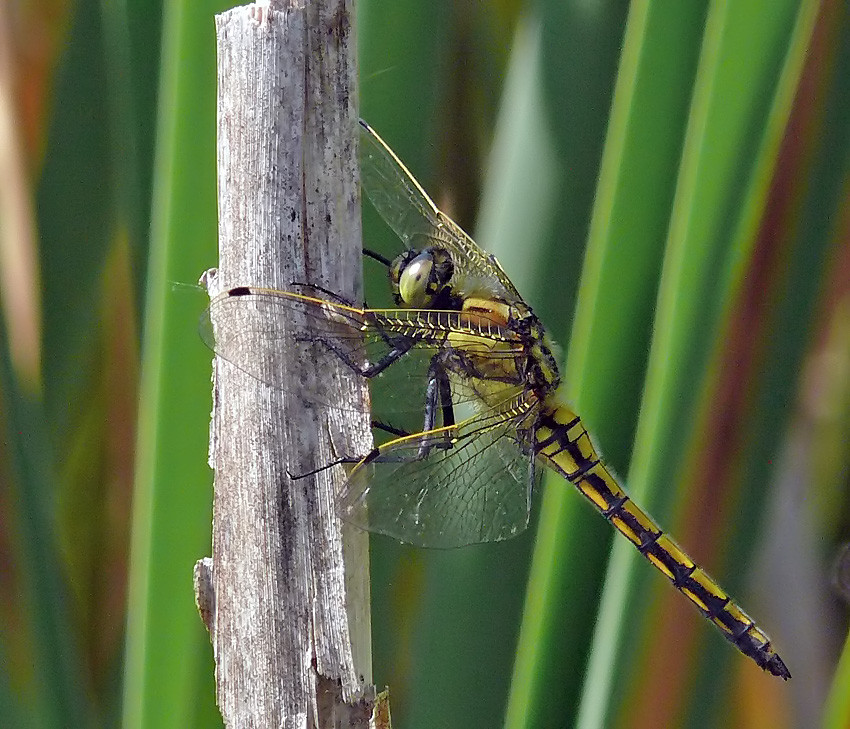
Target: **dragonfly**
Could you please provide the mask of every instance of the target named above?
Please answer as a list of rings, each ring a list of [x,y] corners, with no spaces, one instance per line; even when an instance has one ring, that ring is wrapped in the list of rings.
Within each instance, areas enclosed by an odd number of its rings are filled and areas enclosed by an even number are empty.
[[[422,547],[450,548],[511,538],[527,528],[533,491],[544,469],[551,469],[569,483],[739,650],[771,674],[787,680],[791,674],[763,629],[631,499],[601,457],[578,413],[559,395],[560,375],[552,343],[543,326],[497,262],[436,205],[396,155],[367,123],[359,122],[362,188],[373,205],[404,245],[404,252],[391,261],[369,250],[365,253],[387,265],[395,308],[364,308],[317,287],[286,291],[239,285],[216,296],[202,319],[202,337],[218,355],[272,386],[286,389],[285,375],[246,356],[245,331],[263,337],[266,350],[296,352],[320,364],[323,358],[339,360],[369,381],[373,402],[387,401],[386,413],[415,417],[416,428],[403,428],[372,416],[378,444],[366,456],[340,459],[352,463],[338,500],[343,518],[356,526]],[[241,326],[227,328],[227,336],[215,336],[215,318],[235,313]],[[345,409],[330,389],[314,398],[325,407]]]

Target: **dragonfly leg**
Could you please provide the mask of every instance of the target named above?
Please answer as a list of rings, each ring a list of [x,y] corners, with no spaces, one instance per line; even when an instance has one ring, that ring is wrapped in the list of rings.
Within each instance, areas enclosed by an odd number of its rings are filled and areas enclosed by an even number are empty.
[[[319,285],[300,282],[290,282],[290,286],[299,287],[310,289],[317,291],[325,295],[331,299],[345,306],[354,308],[355,304],[351,301],[340,295]]]
[[[294,474],[287,470],[286,472],[289,479],[293,481],[312,476],[339,465],[348,465],[360,463],[363,459],[362,455],[361,457],[342,457],[334,460],[326,464],[301,474]]]
[[[383,327],[377,324],[376,328],[385,344],[391,349],[385,354],[375,363],[365,368],[361,368],[355,365],[353,369],[363,376],[370,379],[376,376],[398,360],[412,348],[416,341],[409,337],[397,336],[393,337],[386,332]],[[343,357],[344,361],[347,359]]]
[[[364,256],[372,259],[382,264],[387,268],[391,267],[392,263],[389,259],[378,253],[366,248],[362,248]]]
[[[415,455],[401,457],[397,455],[390,459],[394,462],[422,460],[428,457],[432,449],[436,448],[447,450],[453,446],[448,434],[436,436],[433,432],[436,427],[436,417],[438,410],[442,410],[443,426],[453,426],[455,422],[450,383],[447,372],[438,355],[435,355],[429,367],[426,391],[424,419],[418,451]],[[373,420],[371,426],[401,438],[415,435],[404,430]],[[380,447],[373,453],[373,458],[380,458]]]
[[[436,414],[439,400],[441,406],[443,421],[442,425],[446,427],[454,426],[455,422],[450,384],[447,372],[438,355],[433,358],[428,370],[428,383],[426,393],[426,399],[425,418],[423,430],[428,432],[436,427]]]
[[[397,437],[408,437],[412,434],[407,431],[376,420],[371,420],[371,427],[381,430]]]
[[[393,348],[378,361],[366,368],[359,369],[360,374],[367,378],[372,378],[379,374],[399,359],[411,349],[413,345],[413,340],[407,339],[397,339],[392,345]]]
[[[533,491],[537,477],[536,464],[536,459],[533,454],[528,458],[529,465],[529,469],[527,489],[527,504],[530,510],[532,501]]]
[[[296,337],[296,341],[307,341],[323,345],[341,360],[346,366],[359,375],[371,379],[379,374],[409,351],[414,344],[413,340],[400,337],[387,343],[393,348],[384,355],[377,362],[366,367],[362,367],[345,351],[337,345],[330,341],[319,337]]]
[[[388,457],[379,446],[365,458],[364,463],[372,461],[400,463],[424,460],[434,448],[447,450],[453,446],[449,435],[435,435],[437,410],[442,410],[443,426],[454,426],[455,419],[451,397],[451,388],[447,373],[438,356],[434,356],[429,367],[423,428],[419,435],[419,447],[415,454],[406,455],[396,454]],[[400,438],[409,438],[418,435],[373,419],[371,426]]]
[[[425,407],[422,439],[417,456],[419,460],[427,457],[432,448],[449,449],[452,445],[447,430],[444,435],[437,438],[431,433],[435,429],[437,412],[441,409],[444,428],[454,426],[455,422],[450,383],[447,372],[439,353],[432,358],[428,372],[428,383],[426,389]]]

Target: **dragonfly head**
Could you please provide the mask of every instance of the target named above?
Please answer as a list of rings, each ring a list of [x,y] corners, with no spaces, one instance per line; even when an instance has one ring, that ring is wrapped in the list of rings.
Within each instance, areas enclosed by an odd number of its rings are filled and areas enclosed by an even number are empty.
[[[429,247],[420,251],[409,250],[397,257],[390,266],[389,274],[394,297],[398,306],[409,308],[450,308],[443,303],[450,291],[449,285],[454,271],[454,266],[451,257],[444,249]]]

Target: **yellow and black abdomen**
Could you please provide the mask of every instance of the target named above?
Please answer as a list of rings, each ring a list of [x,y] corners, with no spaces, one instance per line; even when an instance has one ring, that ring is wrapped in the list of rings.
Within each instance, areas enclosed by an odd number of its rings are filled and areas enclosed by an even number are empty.
[[[558,472],[578,489],[617,530],[633,543],[640,553],[658,569],[712,622],[721,630],[725,637],[766,671],[787,680],[791,674],[782,660],[772,647],[769,638],[705,571],[700,568],[672,539],[663,533],[650,517],[633,502],[602,463],[579,417],[567,407],[559,407],[543,413],[535,437],[537,456],[548,466]]]

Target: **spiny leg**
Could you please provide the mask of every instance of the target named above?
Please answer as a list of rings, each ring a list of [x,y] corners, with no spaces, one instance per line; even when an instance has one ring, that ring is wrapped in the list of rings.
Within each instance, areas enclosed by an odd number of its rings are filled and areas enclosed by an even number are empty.
[[[320,292],[330,299],[350,308],[356,308],[354,302],[333,291],[326,288],[320,285],[302,282],[298,282],[292,281],[289,286],[310,289]]]
[[[367,257],[380,263],[389,269],[393,263],[389,259],[380,254],[375,251],[370,250],[372,249],[363,248],[363,254]]]
[[[377,429],[381,430],[394,436],[399,438],[408,437],[412,434],[404,429],[397,428],[387,423],[376,420],[371,420],[371,427]]]
[[[364,464],[373,461],[400,463],[423,460],[428,457],[432,449],[437,448],[447,450],[453,447],[448,433],[439,435],[432,433],[436,428],[436,413],[441,409],[443,417],[443,426],[451,426],[455,424],[455,419],[451,395],[450,379],[438,355],[434,355],[428,371],[423,429],[417,435],[378,421],[372,421],[372,426],[376,427],[400,438],[419,436],[419,445],[416,453],[407,455],[398,452],[389,457],[379,445],[364,459]]]
[[[440,353],[433,356],[428,371],[428,381],[426,392],[422,441],[417,455],[417,459],[425,459],[433,448],[449,449],[451,445],[448,435],[436,440],[428,434],[436,428],[436,417],[438,409],[442,410],[443,427],[455,426],[455,422],[450,383],[447,372]]]
[[[301,474],[293,474],[287,470],[287,474],[291,480],[296,480],[311,476],[338,465],[347,465],[358,464],[365,459],[369,459],[380,450],[375,447],[367,456],[352,457],[346,456],[341,457],[317,468]],[[396,437],[408,437],[412,434],[405,430],[397,428],[389,424],[376,420],[372,420],[370,424],[372,428],[382,430]]]
[[[370,379],[378,375],[403,356],[413,347],[415,340],[407,337],[399,337],[393,338],[387,343],[392,348],[375,363],[366,367],[361,367],[348,353],[331,341],[320,337],[297,337],[295,341],[308,341],[322,345],[334,354],[348,367],[357,374]]]
[[[533,492],[537,475],[536,472],[536,459],[532,453],[529,458],[529,468],[527,490],[527,503],[530,508],[532,502]]]

